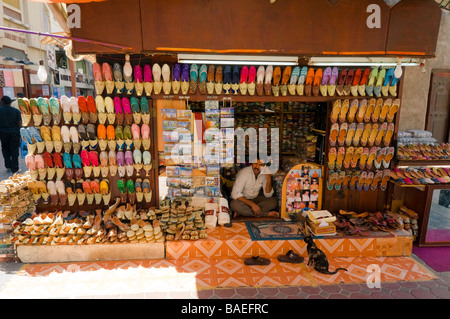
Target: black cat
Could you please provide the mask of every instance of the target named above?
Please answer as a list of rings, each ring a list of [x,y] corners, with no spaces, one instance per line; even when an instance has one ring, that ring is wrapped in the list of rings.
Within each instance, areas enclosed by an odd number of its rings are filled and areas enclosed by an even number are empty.
[[[312,265],[314,269],[320,273],[325,274],[330,274],[328,275],[336,274],[340,270],[348,271],[344,268],[338,268],[332,272],[329,271],[329,264],[326,256],[324,252],[317,247],[313,240],[312,235],[306,235],[304,240],[307,244],[307,251],[309,258],[307,266],[311,266]]]

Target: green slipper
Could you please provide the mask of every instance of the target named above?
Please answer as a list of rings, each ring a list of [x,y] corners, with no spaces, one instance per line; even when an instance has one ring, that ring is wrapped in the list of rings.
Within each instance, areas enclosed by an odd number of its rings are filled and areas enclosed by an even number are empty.
[[[140,101],[140,107],[143,114],[149,114],[149,106],[148,101],[146,97],[142,97]]]

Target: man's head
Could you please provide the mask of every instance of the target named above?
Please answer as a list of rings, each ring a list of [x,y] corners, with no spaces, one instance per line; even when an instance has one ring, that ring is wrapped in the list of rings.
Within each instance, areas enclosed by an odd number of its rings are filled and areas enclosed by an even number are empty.
[[[259,160],[258,159],[256,163],[252,163],[252,168],[255,175],[259,175],[259,172],[260,174],[262,167],[265,165]]]
[[[8,96],[4,96],[1,98],[1,102],[6,105],[10,105],[13,100]]]

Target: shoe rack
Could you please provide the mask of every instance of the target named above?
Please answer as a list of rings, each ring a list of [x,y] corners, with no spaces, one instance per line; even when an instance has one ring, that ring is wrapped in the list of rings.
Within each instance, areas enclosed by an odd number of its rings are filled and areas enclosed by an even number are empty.
[[[389,99],[400,99],[400,107],[396,113],[392,122],[394,125],[394,131],[389,146],[395,146],[397,138],[400,113],[402,106],[402,100],[403,82],[400,78],[398,85],[397,96],[388,95],[379,97],[373,96],[340,96],[328,101],[327,108],[326,136],[324,158],[324,168],[323,203],[323,209],[326,209],[333,213],[337,213],[341,209],[345,209],[353,211],[376,211],[390,209],[391,202],[388,199],[389,188],[391,183],[389,182],[386,190],[381,190],[379,186],[374,190],[367,191],[347,188],[338,190],[335,189],[329,190],[326,185],[330,170],[327,164],[329,159],[329,151],[331,147],[329,141],[331,128],[333,124],[330,119],[334,102],[339,99],[349,99],[351,105],[351,101],[355,99],[359,102],[364,99],[369,100],[371,97],[376,99],[381,98],[384,100]],[[390,162],[389,169],[395,168],[395,156]],[[374,172],[377,170],[373,167],[370,169],[364,169],[368,172],[370,171]],[[359,170],[358,166],[352,170]],[[349,171],[352,171],[351,166]],[[370,120],[369,122],[373,124]]]

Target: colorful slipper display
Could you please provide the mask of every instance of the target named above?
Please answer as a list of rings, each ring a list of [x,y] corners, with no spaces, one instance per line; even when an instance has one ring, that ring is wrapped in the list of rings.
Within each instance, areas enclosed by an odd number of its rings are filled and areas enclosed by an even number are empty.
[[[391,144],[395,130],[394,117],[398,111],[400,103],[399,99],[395,99],[395,107],[391,98],[386,99],[376,98],[356,100],[340,99],[333,101],[331,105],[330,118],[329,149],[327,155],[327,166],[329,170],[327,188],[331,190],[347,189],[361,191],[386,190],[387,186],[386,180],[390,174],[391,162],[394,157],[395,149]],[[358,88],[352,88],[349,92],[353,95]],[[401,154],[408,154],[406,149],[401,149]],[[359,86],[355,79],[351,86]],[[345,95],[344,89],[342,86],[342,94]],[[365,72],[360,74],[363,78]]]

